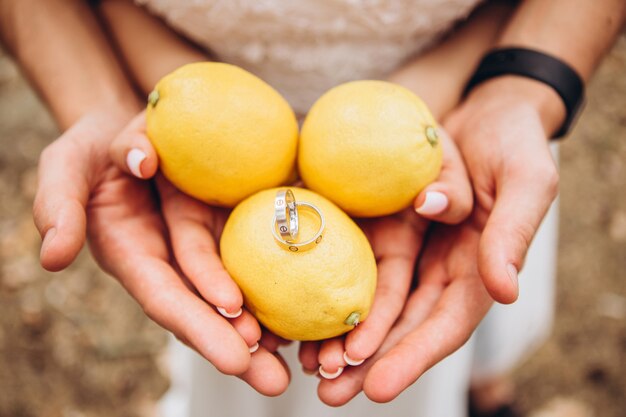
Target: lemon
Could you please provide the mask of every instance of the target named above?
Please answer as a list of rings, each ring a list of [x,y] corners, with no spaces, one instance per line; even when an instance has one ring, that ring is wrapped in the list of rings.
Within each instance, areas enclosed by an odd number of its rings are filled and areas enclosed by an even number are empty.
[[[403,87],[389,82],[367,80],[350,82],[331,89],[316,101],[306,118],[302,128],[298,158],[299,172],[307,187],[329,198],[349,214],[360,217],[382,216],[399,211],[410,205],[420,191],[428,184],[436,179],[441,169],[442,149],[437,136],[437,124],[427,107],[415,94]]]
[[[220,242],[221,255],[225,267],[242,291],[246,307],[264,326],[281,337],[293,340],[320,340],[340,335],[352,329],[358,322],[366,319],[373,299],[377,273],[375,259],[367,239],[359,227],[333,203],[312,191],[291,187],[296,199],[314,204],[324,215],[326,224],[321,242],[309,250],[293,252],[277,243],[271,232],[275,198],[277,189],[261,191],[245,200],[234,209],[226,223]],[[297,240],[304,241],[314,236],[320,225],[319,219],[313,210],[298,208],[300,228]]]
[[[294,173],[298,133],[298,126],[293,110],[280,94],[259,78],[235,66],[221,63],[203,62],[185,65],[162,78],[150,95],[147,110],[147,134],[158,154],[161,171],[177,188],[198,199],[211,204],[231,207],[257,191],[282,184]]]

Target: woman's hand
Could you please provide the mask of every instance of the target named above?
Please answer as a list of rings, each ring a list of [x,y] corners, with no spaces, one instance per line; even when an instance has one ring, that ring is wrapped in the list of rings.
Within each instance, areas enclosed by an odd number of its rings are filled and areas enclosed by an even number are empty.
[[[238,375],[259,391],[267,395],[275,395],[285,391],[288,381],[288,373],[279,359],[263,348],[253,355],[249,351],[261,337],[259,326],[249,313],[243,312],[238,318],[226,319],[201,297],[210,283],[219,289],[214,299],[230,312],[237,312],[242,305],[236,286],[230,286],[209,239],[200,247],[194,245],[196,221],[205,221],[209,226],[202,238],[219,233],[224,213],[194,211],[193,201],[188,201],[164,181],[158,183],[161,204],[174,233],[171,245],[157,196],[150,183],[137,180],[123,173],[109,160],[108,151],[113,138],[130,117],[109,111],[88,113],[43,152],[39,169],[40,182],[34,208],[35,221],[44,239],[41,251],[42,265],[50,270],[59,270],[69,265],[82,247],[87,229],[92,252],[103,269],[115,276],[144,309],[150,317],[197,351],[224,373]],[[182,256],[180,264],[173,261],[172,251],[195,250],[195,263]]]
[[[346,335],[322,342],[308,342],[302,343],[299,356],[305,372],[310,373],[317,371],[325,378],[336,379],[347,365],[357,366],[376,352],[381,345],[403,309],[407,299],[414,273],[416,259],[422,248],[422,243],[430,220],[453,224],[461,223],[472,209],[472,193],[463,162],[457,149],[445,132],[441,130],[441,144],[444,148],[444,157],[442,170],[437,181],[426,187],[416,198],[414,207],[397,214],[381,218],[357,221],[369,240],[376,258],[378,270],[378,281],[372,308],[367,319]]]

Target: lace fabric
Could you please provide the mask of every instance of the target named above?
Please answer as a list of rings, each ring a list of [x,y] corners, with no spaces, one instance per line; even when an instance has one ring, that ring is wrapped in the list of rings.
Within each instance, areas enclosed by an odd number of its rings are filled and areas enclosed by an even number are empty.
[[[480,0],[293,0],[136,0],[149,10],[164,19],[171,27],[212,52],[219,60],[240,66],[258,75],[280,91],[299,114],[304,114],[315,100],[328,89],[343,82],[358,79],[382,79],[409,57],[419,53],[432,44],[459,20],[465,18]]]

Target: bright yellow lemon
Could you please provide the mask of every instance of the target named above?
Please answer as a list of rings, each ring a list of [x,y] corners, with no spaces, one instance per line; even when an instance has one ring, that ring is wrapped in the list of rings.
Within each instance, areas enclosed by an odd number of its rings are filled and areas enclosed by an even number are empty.
[[[417,96],[407,89],[398,85],[381,81],[357,81],[344,84],[329,90],[313,105],[303,124],[298,155],[299,172],[307,187],[330,199],[351,215],[362,217],[382,216],[399,211],[409,206],[420,191],[428,184],[436,179],[440,171],[442,160],[442,147],[438,142],[436,122],[427,107]]]
[[[374,294],[377,270],[374,256],[367,239],[361,230],[349,217],[330,201],[309,190],[292,187],[296,200],[314,204],[323,213],[326,225],[320,242],[309,250],[293,252],[277,243],[271,232],[274,204],[277,189],[264,190],[246,199],[233,210],[225,226],[220,244],[221,256],[227,270],[243,292],[246,306],[264,326],[279,336],[293,340],[319,340],[337,336],[352,329],[356,323],[367,319]],[[299,242],[315,235],[320,225],[319,219],[313,210],[298,209],[300,221]]]
[[[278,92],[256,76],[236,66],[220,63],[204,62],[185,65],[160,80],[150,95],[147,110],[147,134],[158,153],[160,168],[166,177],[177,187],[186,193],[207,203],[230,207],[257,191],[282,184],[294,173],[298,133],[297,122],[294,113],[289,105]]]

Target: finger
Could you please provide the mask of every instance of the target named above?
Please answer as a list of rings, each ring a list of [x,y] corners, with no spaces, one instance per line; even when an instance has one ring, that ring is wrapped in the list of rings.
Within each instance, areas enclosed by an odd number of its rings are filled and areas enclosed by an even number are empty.
[[[245,341],[249,348],[250,353],[253,353],[258,350],[261,337],[261,329],[257,320],[253,317],[251,313],[246,310],[243,310],[242,314],[235,318],[229,320],[230,323]]]
[[[414,206],[418,214],[428,219],[448,224],[458,224],[469,216],[473,205],[473,192],[463,160],[459,151],[444,129],[440,127],[439,131],[440,142],[443,148],[443,161],[441,171],[436,181],[430,184],[416,197]]]
[[[372,363],[367,360],[364,364],[358,367],[349,367],[345,369],[340,378],[332,379],[321,379],[317,389],[318,396],[322,402],[331,407],[339,407],[346,404],[362,391],[362,384],[368,369],[371,367]]]
[[[378,280],[374,299],[369,316],[347,335],[345,343],[345,359],[353,364],[358,364],[376,352],[403,309],[410,287],[419,246],[410,251],[393,255],[387,254],[383,255],[378,264]]]
[[[247,337],[246,341],[250,347],[250,353],[257,353],[251,357],[248,367],[239,377],[246,382],[263,395],[273,396],[278,395],[285,391],[290,379],[288,368],[285,362],[278,356],[267,355],[268,351],[260,346],[258,342],[253,345]],[[245,311],[241,316],[231,321],[238,332],[243,335],[249,333],[241,327],[247,326],[252,328],[254,323],[258,329],[258,322],[253,318],[249,312]],[[189,347],[204,356],[202,352],[184,336],[181,334],[175,334],[176,338]],[[218,367],[219,370],[224,371]]]
[[[344,348],[344,338],[340,336],[323,341],[319,353],[318,360],[320,364],[319,368],[319,372],[322,377],[326,379],[334,379],[341,375],[346,364],[343,358]]]
[[[262,336],[259,344],[272,353],[276,352],[280,346],[284,346],[288,345],[292,343],[292,341],[284,339],[278,336],[266,329],[262,330]]]
[[[546,147],[545,153],[535,152],[535,156],[523,159],[524,163],[514,161],[497,186],[495,203],[486,223],[480,242],[478,256],[478,269],[486,287],[494,300],[503,303],[510,303],[516,301],[518,294],[517,275],[522,266],[528,248],[538,228],[550,205],[556,196],[558,188],[558,174],[554,163]]]
[[[315,342],[307,341],[300,344],[298,356],[303,368],[304,372],[310,375],[318,373],[319,363],[318,359],[321,343],[316,341]]]
[[[206,226],[205,222],[209,208],[176,190],[172,185],[160,176],[157,181],[162,203],[162,211],[169,230],[172,245],[176,259],[182,270],[205,300],[217,307],[219,312],[226,317],[231,318],[237,317],[242,312],[243,297],[240,290],[225,269],[218,253],[215,238]]]
[[[138,178],[145,179],[150,178],[155,175],[158,167],[158,157],[154,148],[146,135],[146,127],[145,110],[131,120],[131,121],[114,140],[109,150],[109,155],[116,166],[121,170]]]
[[[271,397],[280,395],[287,389],[290,379],[290,374],[287,365],[280,355],[271,353],[263,347],[260,347],[257,352],[253,354],[250,364],[249,369],[239,376],[246,382],[260,393]]]
[[[41,264],[46,269],[52,271],[58,271],[68,266],[77,256],[85,241],[86,231],[86,219],[85,208],[90,194],[89,173],[90,161],[86,160],[90,154],[87,150],[73,139],[74,135],[80,134],[81,125],[76,125],[69,130],[60,138],[43,151],[40,158],[38,174],[38,186],[33,207],[33,213],[35,224],[43,239],[40,255]]]
[[[377,402],[389,402],[414,382],[426,371],[462,346],[469,338],[477,325],[488,310],[492,302],[479,277],[456,280],[446,288],[431,314],[419,325],[392,348],[371,367],[363,383],[363,390],[370,399]]]
[[[249,347],[229,322],[189,290],[166,262],[155,258],[144,257],[139,259],[132,258],[126,261],[118,275],[123,277],[122,281],[131,295],[136,299],[150,318],[182,339],[186,341],[220,371],[230,375],[240,375],[248,369],[250,362]]]
[[[363,383],[367,374],[376,361],[398,343],[405,336],[425,319],[441,296],[442,289],[440,285],[427,285],[420,285],[409,298],[402,316],[394,326],[383,344],[376,354],[359,366],[346,369],[341,378],[333,380],[321,380],[318,389],[318,396],[326,405],[337,407],[345,404],[357,395],[363,388]]]

